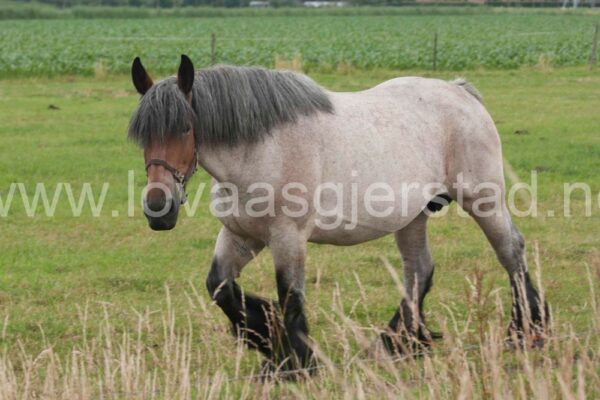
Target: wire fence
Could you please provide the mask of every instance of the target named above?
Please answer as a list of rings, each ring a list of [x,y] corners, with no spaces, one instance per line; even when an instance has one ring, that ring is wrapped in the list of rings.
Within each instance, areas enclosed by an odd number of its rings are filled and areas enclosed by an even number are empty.
[[[303,58],[302,46],[308,40],[304,37],[278,36],[219,36],[214,32],[209,35],[193,36],[105,36],[94,37],[95,41],[111,43],[115,42],[152,43],[192,43],[206,47],[211,65],[221,62],[232,62],[219,56],[221,49],[219,43],[226,43],[225,47],[230,47],[231,43],[265,43],[283,45],[287,43],[294,43],[282,52],[286,54],[295,53],[295,57]],[[445,41],[438,31],[432,31],[430,43],[422,38],[417,45],[425,54],[429,54],[430,69],[436,71],[440,63],[439,53],[442,48],[439,44],[440,40]],[[513,38],[531,38],[556,35],[557,32],[549,31],[530,31],[526,32],[506,31],[496,36],[497,40],[508,42]],[[249,58],[245,58],[234,63],[245,65],[263,65],[267,59],[274,57],[279,58],[278,53],[275,48],[265,49]],[[387,52],[395,53],[405,51],[407,46],[406,41],[396,41],[385,36],[373,36],[368,40],[372,43],[393,43],[386,46]],[[581,57],[581,65],[587,61],[591,68],[596,64],[597,41],[598,31],[596,22],[593,27],[593,34],[591,38],[591,48],[585,60]],[[331,43],[347,39],[341,35],[332,35],[325,39]],[[542,52],[537,56],[543,58],[545,53]],[[311,58],[311,62],[322,62]]]

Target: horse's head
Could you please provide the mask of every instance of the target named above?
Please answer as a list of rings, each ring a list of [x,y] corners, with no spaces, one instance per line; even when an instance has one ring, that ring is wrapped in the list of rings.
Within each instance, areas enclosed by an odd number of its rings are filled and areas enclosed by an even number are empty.
[[[185,185],[195,170],[197,162],[195,137],[193,129],[192,89],[194,78],[194,68],[189,58],[182,54],[177,77],[154,84],[144,68],[139,58],[135,59],[132,65],[132,74],[133,84],[142,97],[130,124],[129,135],[143,146],[148,183],[143,199],[144,213],[148,220],[150,228],[154,230],[168,230],[174,228],[176,224],[180,205],[186,200]]]

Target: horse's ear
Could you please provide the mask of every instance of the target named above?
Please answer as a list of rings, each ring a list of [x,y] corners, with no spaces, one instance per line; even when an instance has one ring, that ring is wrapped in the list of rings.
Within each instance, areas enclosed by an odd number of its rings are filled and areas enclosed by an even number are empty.
[[[189,95],[192,89],[194,80],[194,67],[191,61],[188,56],[181,54],[181,62],[178,70],[177,83],[180,89],[184,94]]]
[[[152,87],[153,83],[152,79],[149,76],[143,66],[139,57],[136,57],[133,62],[131,71],[133,83],[138,92],[143,95]]]

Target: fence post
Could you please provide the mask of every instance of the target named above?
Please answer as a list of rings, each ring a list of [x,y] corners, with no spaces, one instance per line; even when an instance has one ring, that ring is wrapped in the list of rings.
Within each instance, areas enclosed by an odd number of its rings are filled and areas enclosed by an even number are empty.
[[[437,32],[434,32],[433,41],[433,46],[432,65],[432,69],[435,71],[437,68],[437,54],[438,40],[438,36]]]
[[[215,65],[216,63],[216,36],[214,32],[212,33],[211,34],[211,65]]]
[[[592,44],[591,51],[589,59],[589,64],[590,68],[594,68],[596,64],[597,52],[597,45],[598,33],[599,25],[597,21],[594,27],[594,31]]]

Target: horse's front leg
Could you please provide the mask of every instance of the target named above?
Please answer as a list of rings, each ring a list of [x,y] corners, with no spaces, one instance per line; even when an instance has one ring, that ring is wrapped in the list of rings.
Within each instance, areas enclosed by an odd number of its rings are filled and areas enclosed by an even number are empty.
[[[207,288],[211,296],[231,321],[234,335],[243,339],[252,348],[256,348],[269,358],[273,357],[273,337],[277,336],[273,331],[279,325],[277,319],[276,312],[271,302],[249,294],[242,291],[239,285],[235,281],[244,266],[257,254],[263,249],[264,245],[256,240],[238,236],[223,226],[218,236],[214,255],[210,271],[206,282]]]
[[[313,361],[312,352],[308,344],[308,326],[304,310],[304,268],[306,248],[306,239],[293,227],[284,227],[275,230],[272,235],[272,239],[269,244],[271,248],[275,265],[279,302],[283,315],[285,331],[281,336],[273,358],[274,366],[286,370],[311,367]]]

